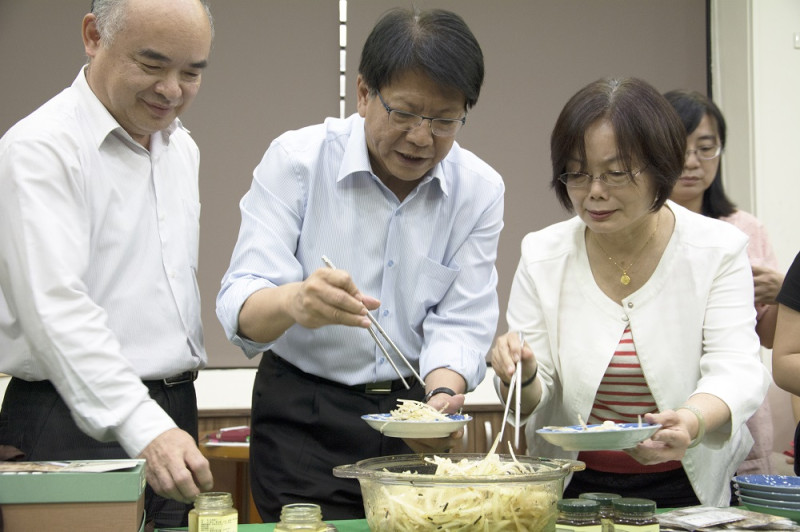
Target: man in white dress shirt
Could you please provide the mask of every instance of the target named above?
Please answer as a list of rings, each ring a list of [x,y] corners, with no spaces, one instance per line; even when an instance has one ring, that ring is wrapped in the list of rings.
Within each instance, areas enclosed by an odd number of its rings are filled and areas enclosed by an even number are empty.
[[[406,441],[381,435],[362,420],[360,415],[390,412],[401,399],[425,400],[433,407],[455,413],[463,404],[465,392],[474,389],[485,376],[487,354],[499,315],[495,261],[503,218],[504,184],[498,172],[454,140],[480,93],[484,71],[481,47],[463,20],[453,12],[392,10],[376,24],[364,45],[356,85],[358,114],[283,134],[272,143],[255,171],[251,188],[241,201],[242,223],[239,238],[217,300],[217,313],[230,339],[250,357],[264,352],[254,384],[250,456],[254,499],[264,522],[277,521],[283,503],[310,502],[321,504],[323,516],[330,520],[364,517],[364,510],[357,481],[333,477],[332,467],[370,457],[427,450],[440,452],[457,444],[460,432],[443,439]],[[389,356],[412,387],[407,391],[387,358],[364,329],[369,326],[368,308],[424,380],[424,387],[385,341]],[[339,269],[325,267],[323,254]]]
[[[12,375],[0,414],[0,443],[21,449],[28,461],[141,457],[147,460],[146,512],[156,527],[185,525],[189,504],[199,492],[213,488],[209,465],[197,447],[197,406],[193,383],[197,370],[206,365],[196,278],[199,227],[198,148],[177,118],[194,100],[210,51],[214,27],[207,7],[201,0],[95,0],[81,27],[88,63],[70,86],[10,129],[0,140],[0,326],[0,371]]]

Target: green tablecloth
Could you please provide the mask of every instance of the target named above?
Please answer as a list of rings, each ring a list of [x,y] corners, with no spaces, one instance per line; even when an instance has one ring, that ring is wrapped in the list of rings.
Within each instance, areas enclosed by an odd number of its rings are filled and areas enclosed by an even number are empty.
[[[370,532],[370,530],[365,519],[359,520],[328,521],[335,525],[339,532]],[[238,532],[272,532],[276,524],[272,523],[270,524],[242,524],[238,525]],[[662,513],[671,510],[666,508],[664,509],[657,509],[657,513]],[[155,532],[159,532],[157,528]]]
[[[335,525],[339,532],[371,532],[365,520],[345,520],[343,521],[330,521],[330,523]],[[272,523],[270,524],[238,524],[238,532],[272,532],[276,524]],[[185,528],[179,530],[189,530]],[[155,532],[159,532],[158,528]],[[169,529],[173,531],[177,529]]]
[[[330,523],[335,525],[339,532],[371,532],[365,520],[346,520],[344,521],[329,521]],[[238,532],[270,532],[274,530],[275,524],[240,524],[238,527]]]

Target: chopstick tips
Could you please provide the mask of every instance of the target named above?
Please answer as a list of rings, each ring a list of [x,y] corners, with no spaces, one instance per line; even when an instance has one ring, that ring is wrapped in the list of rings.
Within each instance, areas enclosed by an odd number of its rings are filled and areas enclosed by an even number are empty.
[[[410,370],[414,376],[424,388],[425,382],[401,351],[384,330],[369,310],[367,310],[367,315],[372,324],[389,344],[395,352]],[[409,389],[409,386],[399,369],[391,358],[388,353],[371,327],[368,330],[373,339],[385,356],[403,383],[406,389]],[[321,258],[324,264],[331,269],[338,269],[324,253]]]

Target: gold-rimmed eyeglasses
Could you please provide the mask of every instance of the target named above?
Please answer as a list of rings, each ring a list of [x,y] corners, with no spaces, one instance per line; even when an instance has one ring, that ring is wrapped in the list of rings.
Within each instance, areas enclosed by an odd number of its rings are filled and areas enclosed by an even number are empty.
[[[619,187],[627,185],[631,183],[635,177],[645,170],[646,167],[635,172],[625,171],[609,171],[596,176],[583,172],[567,172],[559,175],[559,180],[568,187],[574,188],[589,187],[594,180],[599,180],[609,187]]]
[[[388,115],[388,119],[389,123],[392,127],[401,131],[409,131],[420,126],[424,120],[429,120],[431,134],[442,137],[454,137],[465,123],[466,116],[459,119],[455,119],[430,117],[399,110],[391,107],[384,101],[380,92],[376,91],[380,100]]]
[[[703,160],[712,160],[720,156],[722,149],[721,145],[706,145],[704,146],[700,146],[694,149],[687,149],[685,153],[685,158],[688,159],[692,154],[696,155],[698,159]]]

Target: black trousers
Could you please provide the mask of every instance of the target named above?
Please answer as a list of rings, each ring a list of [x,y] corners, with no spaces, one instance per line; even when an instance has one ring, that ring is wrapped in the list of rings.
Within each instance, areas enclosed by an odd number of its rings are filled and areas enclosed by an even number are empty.
[[[38,461],[115,459],[130,458],[117,442],[100,442],[88,436],[79,429],[72,419],[69,409],[53,386],[49,381],[30,382],[12,377],[7,388],[0,413],[0,444],[12,445],[25,453],[25,460]],[[197,405],[193,382],[189,382],[168,387],[161,381],[145,381],[151,397],[169,414],[179,427],[189,433],[197,440]],[[148,484],[145,491],[145,507],[147,522],[154,522],[156,528],[187,526],[191,506],[156,495]]]
[[[795,475],[800,476],[800,422],[796,427],[794,438],[794,443],[793,447],[794,451],[794,461],[793,468]]]
[[[250,452],[251,492],[263,522],[278,522],[283,504],[302,502],[319,504],[325,520],[359,519],[365,517],[359,481],[334,477],[332,471],[335,466],[351,464],[363,459],[379,456],[412,453],[402,439],[385,437],[361,419],[361,415],[388,412],[396,407],[399,398],[422,400],[425,391],[418,382],[408,390],[401,386],[388,394],[370,394],[363,391],[364,387],[349,387],[304,373],[268,351],[263,354],[254,383],[252,409]]]
[[[606,492],[615,493],[625,497],[634,497],[650,499],[656,502],[658,508],[675,508],[699,505],[700,503],[683,468],[679,468],[671,471],[645,474],[629,474],[609,473],[588,469],[574,473],[571,481],[564,493],[564,498],[574,498],[585,492]]]

